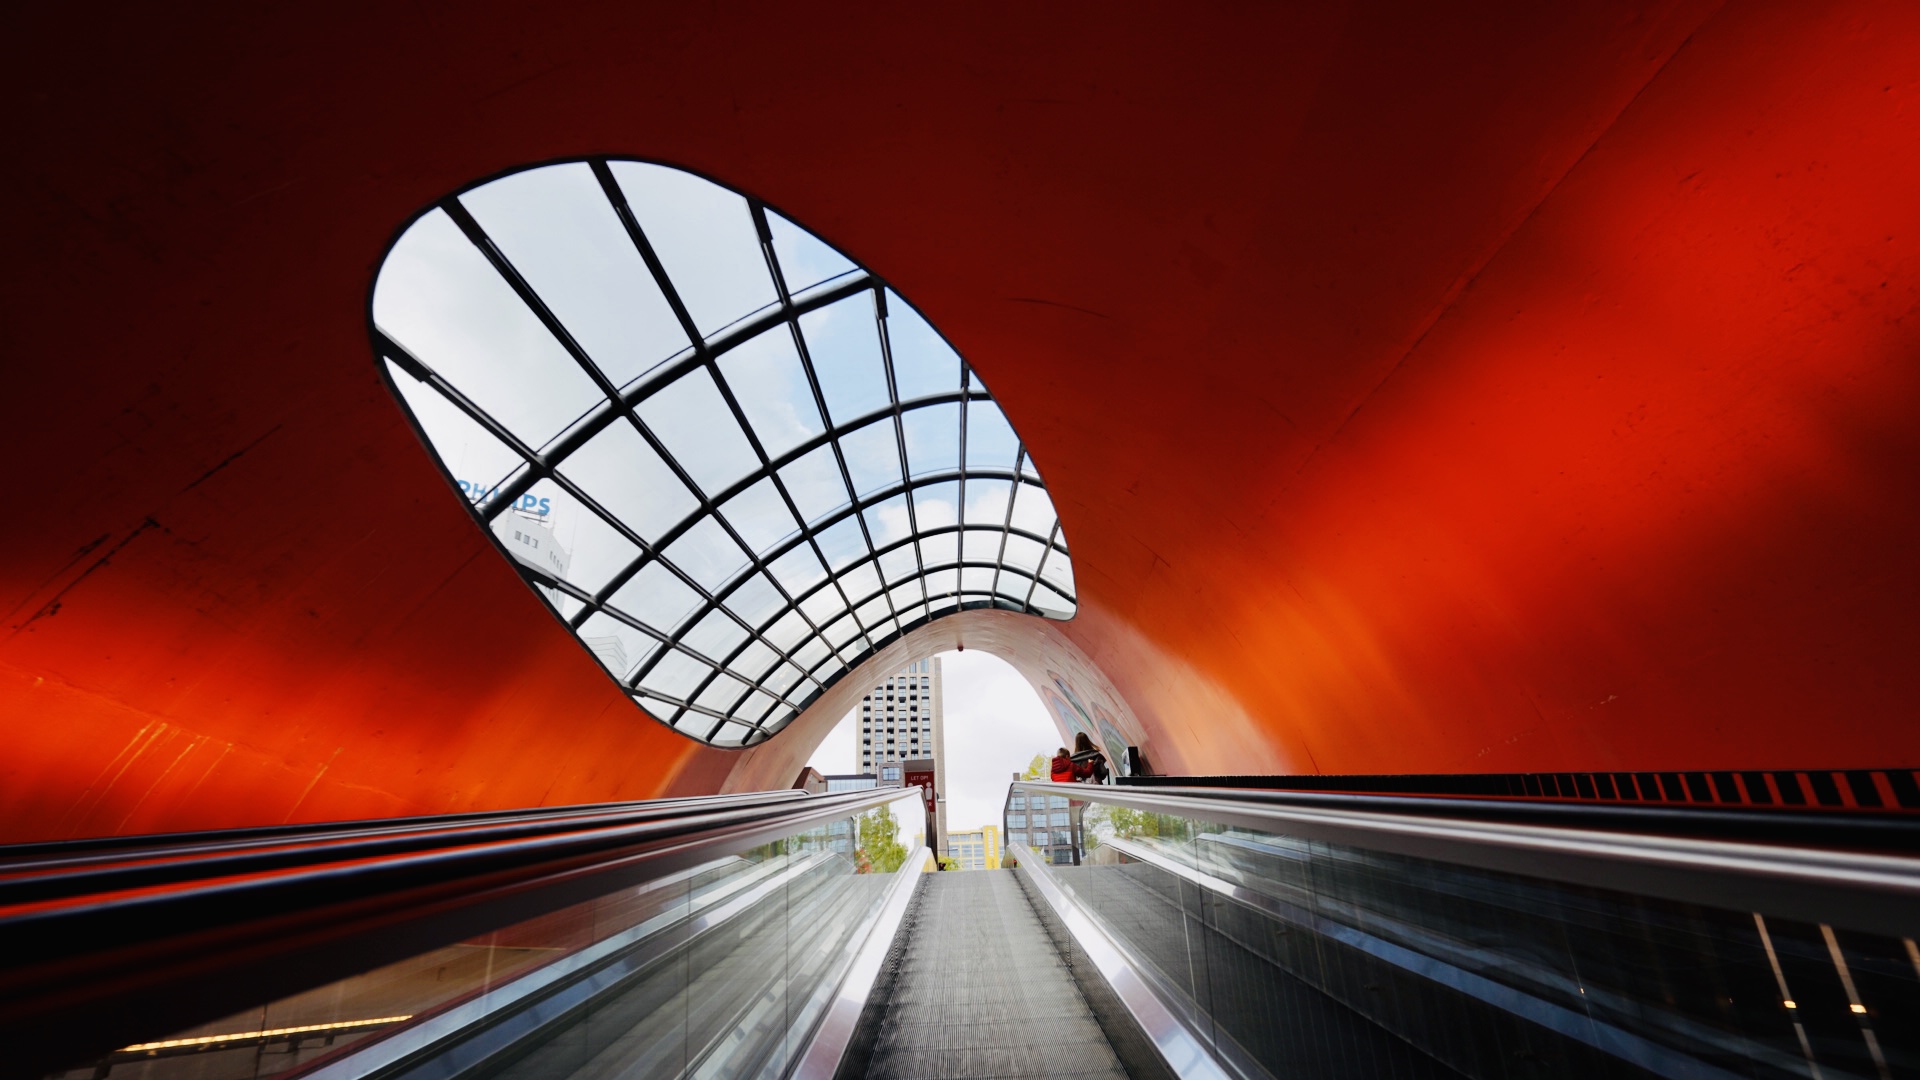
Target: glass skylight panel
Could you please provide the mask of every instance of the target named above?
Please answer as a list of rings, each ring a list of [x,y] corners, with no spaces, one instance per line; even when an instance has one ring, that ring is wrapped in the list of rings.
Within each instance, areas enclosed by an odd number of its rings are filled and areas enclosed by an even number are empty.
[[[969,470],[1013,469],[1019,446],[1017,438],[996,403],[976,400],[967,404],[966,465]]]
[[[717,518],[707,517],[701,519],[664,551],[665,557],[690,577],[696,585],[710,593],[714,592],[748,564],[748,556],[724,529]]]
[[[837,573],[843,571],[854,562],[869,553],[857,518],[849,515],[828,526],[816,534],[816,539],[830,569]]]
[[[814,633],[814,629],[797,609],[793,609],[774,622],[763,635],[764,640],[774,649],[791,653],[795,646],[806,640]]]
[[[666,564],[656,561],[649,563],[612,595],[609,601],[613,606],[656,629],[669,634],[678,629],[684,620],[700,607],[703,601],[697,591],[685,582]]]
[[[721,372],[767,454],[775,459],[825,431],[790,331],[759,334],[724,354],[719,361]]]
[[[507,258],[614,385],[622,386],[689,345],[688,337],[622,226],[588,164],[577,163],[517,172],[463,194],[460,199]]]
[[[769,571],[790,596],[800,596],[827,578],[827,573],[810,544],[802,544],[792,547],[769,564]]]
[[[423,213],[393,246],[372,294],[377,344],[392,384],[463,498],[589,652],[641,707],[685,735],[728,747],[768,739],[852,667],[925,619],[984,605],[1061,619],[1073,615],[1073,575],[1050,499],[1010,424],[951,347],[908,303],[844,255],[760,203],[685,172],[638,162],[590,161],[522,170],[452,197]],[[637,233],[615,211],[629,206]]]
[[[392,383],[399,391],[431,445],[452,451],[442,459],[471,503],[478,503],[512,473],[525,464],[524,459],[492,435],[476,420],[428,385],[413,378],[397,365],[389,362],[387,367]]]
[[[969,480],[966,490],[967,505],[965,511],[965,522],[969,525],[990,525],[997,528],[1003,525],[1006,519],[1013,485],[1009,481],[982,478]]]
[[[375,324],[523,442],[537,449],[602,397],[592,381],[446,214],[437,208],[418,220],[391,249],[374,290],[373,311]],[[527,393],[529,385],[539,387],[539,393]]]
[[[848,503],[849,496],[832,446],[821,446],[805,454],[781,468],[779,474],[804,519],[809,523],[817,522]]]
[[[957,354],[922,317],[890,289],[886,294],[888,308],[887,328],[896,384],[902,401],[928,396],[957,393],[961,388],[962,362]]]
[[[956,480],[921,485],[913,490],[913,498],[918,528],[922,533],[958,524],[958,501],[961,487]]]
[[[782,540],[798,532],[799,528],[773,480],[769,478],[758,481],[722,505],[721,513],[754,553],[765,553]]]
[[[735,420],[711,375],[704,369],[695,369],[652,393],[636,410],[682,467],[709,497],[715,497],[757,469],[759,462],[743,430]]]
[[[969,529],[963,533],[962,560],[969,563],[993,563],[998,560],[1001,541],[1005,534],[997,530]]]
[[[836,425],[845,426],[863,417],[889,407],[891,403],[871,296],[854,296],[801,316],[799,321],[828,411]]]
[[[769,211],[766,215],[774,250],[788,288],[797,294],[816,284],[858,270],[852,262],[816,237],[788,221],[780,215]]]
[[[688,173],[659,165],[615,161],[610,169],[700,333],[706,336],[778,300],[745,197]]]
[[[630,424],[616,420],[568,457],[558,470],[604,509],[649,543],[659,537],[699,507],[697,498]]]
[[[1012,527],[1037,537],[1047,537],[1056,519],[1051,502],[1044,490],[1022,483],[1015,494],[1012,517]]]
[[[524,505],[527,498],[533,499],[532,516],[544,523],[558,525],[554,539],[569,555],[565,577],[569,583],[588,593],[596,592],[622,572],[638,557],[641,551],[610,522],[582,506],[552,481],[539,481],[519,502]]]
[[[840,441],[854,492],[863,497],[887,488],[898,488],[902,481],[898,443],[892,417],[884,417],[843,436]]]
[[[954,404],[938,404],[907,411],[902,418],[908,460],[913,478],[956,473],[959,465],[959,407]]]
[[[913,544],[906,544],[880,553],[878,564],[886,581],[893,583],[916,577],[918,572],[918,556]]]

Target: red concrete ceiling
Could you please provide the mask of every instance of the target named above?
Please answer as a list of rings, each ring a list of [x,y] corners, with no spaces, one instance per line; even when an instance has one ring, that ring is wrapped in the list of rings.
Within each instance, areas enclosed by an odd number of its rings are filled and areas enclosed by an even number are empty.
[[[1414,3],[969,8],[953,16],[876,19],[797,5],[537,7],[501,5],[136,10],[24,5],[8,15],[11,168],[4,174],[6,375],[0,407],[16,506],[0,536],[0,833],[16,838],[633,797],[718,785],[749,756],[699,749],[637,713],[469,521],[377,377],[366,340],[365,299],[386,243],[418,207],[481,176],[535,161],[601,152],[681,163],[767,199],[893,281],[973,361],[1044,468],[1072,544],[1083,607],[1065,636],[1114,683],[1167,765],[1207,772],[1846,766],[1920,762],[1919,564],[1920,246],[1920,7],[1849,0],[1840,3],[1486,4],[1468,15]],[[765,749],[800,758],[816,722]]]

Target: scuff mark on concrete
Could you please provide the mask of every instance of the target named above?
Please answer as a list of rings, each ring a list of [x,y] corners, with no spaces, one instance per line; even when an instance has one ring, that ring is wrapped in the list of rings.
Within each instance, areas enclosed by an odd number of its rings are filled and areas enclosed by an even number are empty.
[[[113,831],[117,834],[124,834],[126,827],[138,810],[160,785],[188,755],[209,741],[206,736],[197,736],[190,740],[186,746],[165,769],[161,770],[148,787],[129,807]]]
[[[159,522],[149,515],[136,527],[59,591],[24,621],[15,626],[12,636],[19,634],[40,619],[52,616],[59,611],[67,594],[93,574],[110,563],[114,556],[146,531],[163,528]]]
[[[107,764],[93,782],[79,796],[63,816],[61,828],[81,826],[94,807],[99,804],[132,766],[170,727],[165,722],[153,721],[140,729]]]
[[[300,806],[317,785],[344,750],[344,746],[336,748],[335,752],[318,771],[290,808],[282,823],[288,823],[292,821]]]
[[[1059,301],[1033,297],[1008,297],[1009,302],[1021,303],[1055,307],[1080,313],[1106,320],[1112,319],[1109,315],[1090,309]]]
[[[252,450],[281,429],[283,424],[275,424],[272,428],[226,457],[181,489],[181,495],[194,489]]]
[[[92,540],[82,545],[69,560],[33,587],[24,598],[6,613],[6,617],[10,619],[35,596],[76,565],[89,554],[111,539],[112,533],[103,533]]]

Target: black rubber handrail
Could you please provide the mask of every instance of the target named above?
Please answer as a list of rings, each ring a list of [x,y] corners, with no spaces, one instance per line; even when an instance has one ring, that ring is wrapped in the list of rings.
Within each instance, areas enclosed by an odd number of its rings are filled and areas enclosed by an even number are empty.
[[[661,807],[725,800],[762,800],[803,796],[804,791],[785,791],[621,801],[540,808],[523,808],[407,817],[228,828],[186,832],[77,838],[0,845],[0,874],[34,861],[71,859],[91,855],[112,856],[121,852],[144,853],[168,848],[201,849],[220,844],[266,842],[346,836],[397,829],[420,830],[446,826],[543,817],[552,818],[646,806]]]
[[[149,847],[122,847],[113,860],[57,866],[58,852],[37,844],[36,858],[0,872],[0,1040],[9,1047],[0,1076],[38,1077],[112,1051],[548,913],[907,796],[897,788],[823,796],[788,793],[483,815],[467,822],[358,823],[222,840],[197,851],[191,837],[170,836]]]
[[[528,837],[551,836],[740,807],[776,805],[802,792],[626,803],[588,809],[563,808],[494,815],[466,823],[437,821],[416,826],[388,824],[364,828],[343,827],[260,839],[194,843],[169,837],[165,843],[108,853],[89,853],[65,859],[54,853],[0,867],[0,912],[16,905],[213,878],[380,857]]]
[[[1855,822],[1852,830],[1828,812],[1816,812],[1800,823],[1802,836],[1747,831],[1750,821],[1781,817],[1743,812],[1723,815],[1586,805],[1543,805],[1444,798],[1351,796],[1248,790],[1081,785],[1015,781],[1009,792],[1056,796],[1319,843],[1744,912],[1757,912],[1906,938],[1920,932],[1920,860],[1908,846],[1905,819],[1890,819],[1887,832],[1866,829],[1883,819]]]
[[[1920,816],[1857,810],[1547,801],[1435,795],[1374,794],[1175,785],[1156,777],[1153,785],[1129,784],[1106,790],[1266,804],[1380,812],[1707,839],[1772,842],[1861,851],[1920,852]]]

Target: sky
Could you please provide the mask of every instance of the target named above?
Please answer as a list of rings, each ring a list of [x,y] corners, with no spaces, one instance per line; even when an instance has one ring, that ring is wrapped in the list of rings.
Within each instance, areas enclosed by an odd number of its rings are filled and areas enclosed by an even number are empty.
[[[960,831],[988,824],[998,825],[1010,774],[1024,770],[1035,754],[1052,754],[1060,738],[1038,695],[1013,667],[995,656],[976,650],[941,653],[949,831]],[[856,710],[850,712],[817,749],[808,763],[826,775],[858,772],[855,749],[857,738]]]

